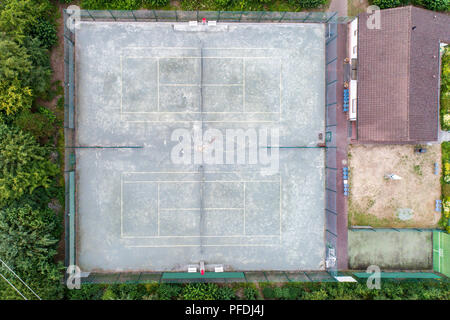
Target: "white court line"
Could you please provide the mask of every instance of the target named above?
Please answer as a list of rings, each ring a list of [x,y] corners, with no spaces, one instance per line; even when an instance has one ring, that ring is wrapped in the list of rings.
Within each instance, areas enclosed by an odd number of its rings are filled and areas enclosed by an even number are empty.
[[[124,120],[125,122],[134,123],[188,123],[198,121],[200,120],[157,120],[159,121],[153,120],[148,121],[140,120],[132,121],[128,120]],[[278,120],[274,120],[254,121],[242,121],[234,120],[226,121],[220,120],[222,121],[215,121],[205,120],[202,122],[209,123],[270,123],[281,122]]]
[[[120,205],[121,205],[120,209],[120,213],[121,229],[121,238],[123,235],[123,173],[121,173],[121,180],[120,195],[121,199],[120,200]]]
[[[160,236],[141,236],[125,235],[120,238],[125,239],[146,239],[167,238],[240,238],[238,237],[247,238],[262,238],[266,237],[271,238],[276,238],[281,236],[277,234],[278,235],[232,235],[220,236],[216,235],[212,236],[205,235],[201,236],[196,235],[194,236],[182,236],[184,235],[178,236],[174,235]]]
[[[243,68],[242,78],[243,84],[243,112],[245,112],[245,88],[246,90],[245,81],[245,66],[246,66],[245,62],[245,58],[242,58]]]
[[[159,112],[160,108],[160,69],[159,58],[157,58],[157,109]]]
[[[136,246],[128,245],[124,247],[127,248],[163,248],[184,247],[234,247],[277,247],[281,245],[277,244],[273,244],[249,245],[241,244],[235,245],[237,244],[223,245],[206,245],[202,244],[204,245],[134,245]]]
[[[245,93],[246,88],[245,79],[245,63],[246,59],[265,59],[278,60],[274,57],[200,57],[191,56],[183,57],[164,57],[156,56],[150,57],[146,56],[144,57],[120,56],[121,64],[121,111],[120,120],[131,123],[182,123],[191,122],[196,120],[123,120],[123,114],[156,114],[160,113],[165,114],[170,114],[175,112],[160,112],[160,86],[175,87],[199,87],[202,85],[196,84],[160,84],[160,59],[167,58],[192,59],[196,58],[221,59],[242,59],[243,67],[242,76],[243,84],[204,84],[203,87],[229,87],[242,86],[243,94],[243,100],[242,104],[243,112],[176,112],[178,114],[198,114],[202,113],[209,114],[207,113],[216,114],[239,114],[243,113],[264,114],[279,114],[278,120],[279,123],[281,120],[282,86],[282,63],[281,58],[278,58],[280,65],[279,74],[280,78],[279,91],[279,112],[246,112],[245,101],[246,96]],[[123,112],[123,68],[122,59],[125,58],[134,58],[157,59],[157,112]],[[230,120],[223,120],[219,121],[213,120],[204,120],[204,122],[211,123],[273,123],[278,122],[275,120],[258,120],[252,121]]]
[[[229,181],[223,180],[208,180],[204,181],[192,180],[181,180],[183,181],[177,180],[168,181],[166,180],[141,180],[139,181],[123,181],[124,184],[139,183],[156,183],[154,182],[161,183],[200,183],[204,182],[208,183],[250,183],[255,182],[259,183],[276,182],[280,182],[277,180],[227,180]]]
[[[160,236],[160,185],[158,182],[157,187],[157,235]]]
[[[121,173],[126,174],[153,174],[151,173],[160,174],[158,173],[167,174],[186,174],[190,173],[195,174],[201,174],[201,172],[195,171],[165,171],[167,172],[161,171],[146,171],[132,172],[124,171]],[[211,170],[205,170],[207,171],[202,171],[202,173],[221,173],[228,174],[243,173],[240,171],[234,171],[236,170],[231,171]],[[258,171],[254,171],[259,173],[259,169]],[[272,181],[276,181],[278,180],[274,180]]]
[[[244,205],[243,222],[243,234],[246,235],[246,183],[244,182],[243,196],[244,198]]]
[[[187,211],[210,210],[216,210],[220,211],[229,210],[236,210],[236,211],[240,210],[244,210],[244,208],[162,208],[159,210],[168,211]]]
[[[244,114],[242,113],[251,114],[277,114],[281,112],[262,112],[244,111],[228,112],[230,111],[214,112],[206,111],[202,112],[190,111],[182,111],[178,112],[174,111],[155,111],[151,112],[150,111],[146,112],[121,112],[124,114],[151,114],[155,113],[164,114],[201,114],[199,113],[208,114]]]
[[[180,83],[174,84],[166,84],[162,83],[161,86],[166,87],[205,87],[209,86],[214,87],[220,86],[221,87],[231,87],[242,86],[242,84],[202,84],[204,85],[196,84],[184,84]]]
[[[197,56],[148,56],[124,56],[125,59],[178,59],[244,59],[242,58],[249,59],[270,59],[275,60],[280,58],[273,57],[261,56],[250,56],[246,57],[238,56],[215,56],[213,57]]]
[[[244,199],[244,208],[205,208],[205,210],[244,210],[244,235],[212,236],[160,236],[160,211],[163,210],[169,211],[200,210],[200,208],[160,208],[160,184],[168,181],[151,180],[149,181],[123,181],[123,174],[136,174],[132,172],[121,172],[121,208],[120,212],[121,224],[121,232],[120,239],[135,239],[180,238],[238,238],[236,237],[251,238],[278,237],[280,245],[281,243],[282,232],[281,221],[282,214],[281,211],[282,206],[281,187],[281,176],[278,180],[239,180],[225,181],[221,180],[205,181],[204,182],[218,183],[222,182],[229,183],[243,183],[244,185],[243,193]],[[157,182],[158,188],[157,197],[158,231],[157,236],[128,236],[123,234],[123,183],[135,183],[137,182],[150,182],[152,183]],[[278,182],[280,183],[280,196],[279,200],[280,206],[279,219],[279,225],[280,235],[246,235],[245,225],[246,205],[246,183],[264,183],[271,182],[271,183]],[[179,246],[184,247],[201,246],[199,245],[159,245],[143,246],[140,245],[136,246],[125,246],[128,247],[177,247]],[[239,245],[205,245],[208,246],[218,246],[222,247],[231,246],[276,246],[274,245],[249,245],[241,244]],[[166,172],[171,174],[188,173],[201,174],[198,172]],[[235,173],[239,171],[227,172],[211,171],[208,173]],[[201,183],[197,180],[192,181],[172,181],[177,183],[184,182],[190,182]],[[150,173],[162,173],[160,172],[136,172],[141,174]]]

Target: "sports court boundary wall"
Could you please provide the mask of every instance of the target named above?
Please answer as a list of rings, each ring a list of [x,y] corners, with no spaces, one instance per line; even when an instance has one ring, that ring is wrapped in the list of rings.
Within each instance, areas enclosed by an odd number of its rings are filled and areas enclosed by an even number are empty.
[[[131,21],[164,22],[177,22],[200,21],[204,18],[220,22],[224,22],[279,23],[328,23],[333,20],[336,23],[346,23],[352,19],[348,17],[337,17],[337,12],[288,12],[266,11],[190,11],[164,10],[131,10],[127,11],[113,10],[91,10],[81,9],[79,18],[83,21]]]
[[[440,229],[422,228],[374,228],[370,226],[353,226],[349,228],[349,231],[364,232],[430,232],[432,235],[432,261],[433,271],[446,276],[446,277],[450,277],[450,235],[445,231]]]
[[[68,27],[67,23],[68,17],[66,10],[63,10],[64,32],[64,106],[65,113],[64,122],[65,152],[65,165],[64,169],[65,189],[65,214],[64,218],[65,224],[65,266],[76,265],[76,163],[74,150],[68,147],[75,145],[75,71],[74,62],[75,58],[74,53],[74,44],[75,35]]]
[[[337,169],[336,158],[336,106],[337,58],[337,24],[346,23],[353,18],[337,17],[337,12],[277,12],[255,11],[250,12],[240,11],[173,11],[151,10],[124,11],[104,10],[80,10],[80,20],[85,21],[112,21],[185,22],[204,18],[220,22],[283,23],[324,23],[326,28],[325,40],[326,50],[326,72],[325,76],[326,90],[326,104],[325,108],[326,116],[325,157],[326,185],[325,236],[326,242],[325,253],[327,274],[333,276],[337,275],[337,238],[336,219],[337,215],[336,202],[337,187],[336,182]],[[64,83],[65,101],[65,118],[64,122],[65,144],[65,199],[66,203],[65,216],[65,240],[66,244],[65,265],[76,265],[76,186],[76,163],[74,147],[75,143],[75,113],[75,57],[74,53],[75,39],[74,28],[69,28],[76,18],[63,9],[64,23],[64,63],[65,79]]]
[[[325,231],[326,251],[325,255],[326,261],[326,270],[335,277],[337,273],[337,241],[338,237],[337,226],[337,217],[338,213],[337,206],[337,154],[336,133],[337,121],[336,117],[337,111],[337,65],[338,61],[337,57],[338,19],[332,19],[326,26],[326,46],[325,65],[326,69],[325,74],[326,95],[325,104],[325,124],[326,128],[325,137],[326,148],[325,161],[325,219]]]

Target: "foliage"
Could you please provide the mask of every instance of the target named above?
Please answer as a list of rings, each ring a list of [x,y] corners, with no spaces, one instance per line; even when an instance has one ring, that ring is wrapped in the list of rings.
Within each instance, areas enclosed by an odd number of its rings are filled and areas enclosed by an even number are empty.
[[[53,258],[56,254],[56,248],[58,241],[61,221],[51,209],[34,209],[27,204],[19,207],[12,206],[4,208],[0,210],[0,255],[5,262],[44,298],[60,298],[62,295],[62,290],[59,283],[61,267],[53,263]],[[0,300],[2,295],[0,290]]]
[[[302,8],[308,9],[317,8],[325,4],[326,4],[327,1],[325,0],[293,0],[293,2],[297,5]]]
[[[381,9],[392,8],[402,5],[402,2],[399,0],[374,0],[373,3],[373,5],[377,6]]]
[[[47,150],[39,146],[36,141],[30,134],[26,133],[15,127],[9,127],[0,123],[0,208],[12,201],[18,199],[25,194],[31,194],[37,187],[49,188],[53,177],[57,174],[58,170],[56,165],[50,162],[47,158],[48,154]]]
[[[360,300],[401,299],[448,300],[450,296],[450,283],[446,282],[422,281],[413,282],[401,281],[397,282],[383,281],[380,290],[370,289],[363,283],[329,283],[293,282],[276,285],[272,284],[262,284],[264,299],[317,300]],[[80,290],[67,290],[67,299],[103,299],[134,298],[139,299],[158,298],[162,300],[172,299],[205,300],[221,299],[223,295],[220,291],[224,289],[228,292],[233,292],[232,299],[236,298],[234,291],[239,289],[239,287],[227,285],[220,286],[210,283],[196,283],[183,285],[173,284],[155,284],[150,287],[146,285],[128,284],[117,285],[83,284]],[[246,286],[244,290],[244,299],[250,300],[258,298],[256,287]],[[152,295],[156,289],[157,296]]]
[[[82,8],[93,10],[137,10],[143,7],[161,7],[167,5],[169,1],[167,0],[82,0],[81,5]]]
[[[44,48],[49,49],[56,43],[57,39],[56,28],[53,22],[42,18],[39,18],[36,23],[30,34],[33,38],[37,38],[41,43]]]
[[[450,10],[450,0],[420,0],[420,4],[424,6],[426,8],[431,10],[440,11],[446,11]]]
[[[236,297],[234,292],[232,288],[226,287],[220,287],[215,284],[209,283],[195,283],[193,284],[188,284],[184,287],[182,292],[182,296],[184,300],[228,300],[235,299]]]
[[[28,77],[30,73],[32,65],[29,55],[25,47],[20,45],[16,42],[10,39],[6,38],[2,38],[0,41],[0,79],[10,81],[18,80],[22,80]]]
[[[95,284],[83,284],[80,289],[73,289],[71,290],[67,289],[66,296],[71,300],[100,300],[102,297],[104,293],[106,286],[107,285]]]
[[[246,300],[256,300],[258,296],[258,293],[256,289],[252,287],[247,287],[245,288],[244,289],[244,296]]]
[[[36,38],[26,38],[24,44],[28,51],[32,65],[30,72],[27,76],[27,79],[23,79],[25,84],[31,87],[35,96],[42,96],[50,89],[51,85],[50,81],[52,72],[50,64],[50,58],[48,52],[48,50],[43,47],[41,41]]]
[[[108,286],[104,292],[101,298],[103,300],[141,300],[144,296],[146,292],[145,286],[138,284],[113,284],[115,285]]]
[[[0,80],[0,110],[4,112],[8,116],[12,115],[20,111],[26,110],[30,108],[32,103],[32,90],[28,87],[23,87],[19,80],[15,79],[9,83],[7,80]]]
[[[182,287],[178,285],[169,285],[163,284],[158,287],[157,293],[160,300],[170,300],[175,299],[180,295],[182,291]]]
[[[30,34],[37,24],[40,18],[45,19],[52,19],[56,8],[51,4],[49,0],[7,0],[2,2],[3,6],[0,12],[0,30],[12,39],[20,43],[26,36]]]
[[[22,131],[27,132],[34,136],[38,141],[45,139],[52,135],[55,131],[55,128],[53,124],[54,118],[49,118],[46,114],[41,112],[37,113],[33,113],[28,110],[25,110],[19,114],[14,120],[13,124],[22,130]]]

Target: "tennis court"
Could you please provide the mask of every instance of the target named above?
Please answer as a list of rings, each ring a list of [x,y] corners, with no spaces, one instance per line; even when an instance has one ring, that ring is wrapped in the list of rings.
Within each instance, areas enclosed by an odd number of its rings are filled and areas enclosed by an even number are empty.
[[[76,78],[77,263],[83,271],[187,271],[187,266],[204,261],[208,269],[220,264],[226,270],[323,270],[325,254],[324,188],[325,150],[316,144],[325,142],[325,24],[221,24],[192,28],[186,23],[96,22],[81,22],[76,32],[75,58]],[[185,162],[173,162],[173,151],[182,139],[173,139],[176,129],[191,134],[213,132],[216,136],[207,143],[216,143],[221,134],[228,139],[228,132],[244,132],[244,144],[225,149],[222,162],[196,162],[196,154],[203,158],[208,146],[181,149]],[[279,132],[279,138],[263,139],[261,132]],[[256,149],[252,143],[253,132],[258,142]],[[245,161],[239,161],[239,152],[244,154]],[[263,162],[263,157],[277,160]],[[256,152],[257,161],[250,160]],[[228,146],[228,140],[224,139],[224,148]]]

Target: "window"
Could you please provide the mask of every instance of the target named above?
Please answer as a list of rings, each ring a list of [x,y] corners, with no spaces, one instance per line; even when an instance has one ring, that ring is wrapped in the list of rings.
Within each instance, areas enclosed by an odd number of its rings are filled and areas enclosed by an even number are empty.
[[[356,38],[357,34],[357,30],[354,31],[354,35]]]
[[[357,52],[357,46],[354,46],[353,49],[353,53],[356,54]]]

